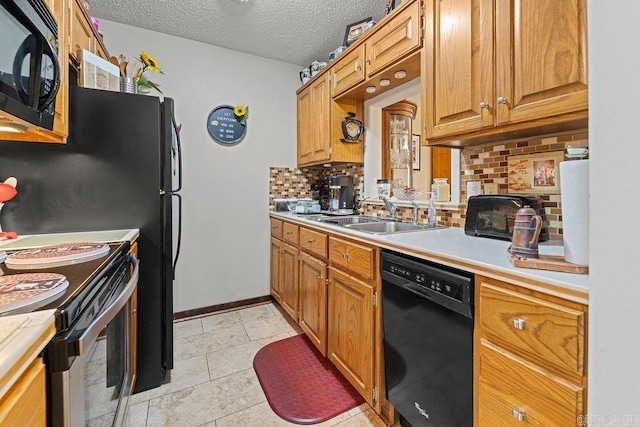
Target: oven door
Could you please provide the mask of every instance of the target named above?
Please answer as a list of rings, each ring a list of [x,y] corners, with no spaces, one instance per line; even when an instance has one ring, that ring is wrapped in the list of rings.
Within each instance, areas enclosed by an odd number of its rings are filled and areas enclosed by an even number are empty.
[[[136,294],[139,270],[137,259],[131,256],[131,262],[124,262],[112,276],[113,282],[109,284],[109,295],[101,295],[107,302],[100,303],[101,308],[93,314],[89,313],[91,320],[86,327],[79,325],[54,337],[48,348],[49,355],[50,385],[50,425],[70,427],[90,425],[107,425],[120,426],[125,424],[129,400],[135,380],[135,330]],[[62,348],[66,348],[71,353],[64,357]],[[65,368],[63,358],[69,362]]]

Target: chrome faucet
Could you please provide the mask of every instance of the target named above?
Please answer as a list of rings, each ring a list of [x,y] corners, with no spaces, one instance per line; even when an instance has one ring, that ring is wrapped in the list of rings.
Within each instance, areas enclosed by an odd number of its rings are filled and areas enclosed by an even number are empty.
[[[413,208],[413,222],[414,224],[418,224],[418,220],[419,208],[418,204],[413,200],[411,200],[411,205]]]
[[[389,212],[391,220],[392,219],[396,219],[396,206],[391,203],[385,196],[383,196],[381,197],[386,207]]]

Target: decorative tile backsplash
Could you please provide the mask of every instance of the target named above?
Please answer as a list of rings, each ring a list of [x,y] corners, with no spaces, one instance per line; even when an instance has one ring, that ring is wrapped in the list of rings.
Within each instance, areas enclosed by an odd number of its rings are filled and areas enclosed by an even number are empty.
[[[456,227],[464,227],[467,195],[466,188],[467,181],[481,181],[483,186],[488,183],[498,184],[498,194],[508,194],[507,158],[511,156],[558,151],[564,151],[568,145],[586,146],[588,142],[588,132],[581,132],[567,135],[541,138],[469,148],[461,150],[461,207],[457,210],[438,210],[438,224]],[[273,198],[311,197],[311,184],[320,179],[327,179],[332,175],[350,175],[354,177],[354,187],[363,182],[364,170],[363,165],[344,165],[327,168],[323,167],[295,168],[270,168],[270,184],[269,205],[273,206]],[[550,240],[562,240],[562,212],[560,194],[540,194],[544,205]],[[388,214],[383,206],[378,205],[364,204],[363,214],[384,217]],[[396,213],[399,218],[412,220],[412,208],[399,206]],[[419,222],[426,222],[426,208],[419,211]]]
[[[269,181],[270,188],[269,199],[270,208],[274,206],[273,198],[310,198],[312,195],[311,185],[320,180],[328,180],[329,176],[336,175],[344,175],[353,177],[354,187],[357,188],[359,184],[363,183],[364,175],[364,166],[348,164],[329,167],[317,166],[318,167],[294,168],[271,167]]]

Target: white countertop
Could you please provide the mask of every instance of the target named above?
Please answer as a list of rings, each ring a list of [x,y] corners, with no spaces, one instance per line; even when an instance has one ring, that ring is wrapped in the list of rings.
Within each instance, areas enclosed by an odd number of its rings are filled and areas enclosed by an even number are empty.
[[[426,259],[460,268],[475,273],[486,275],[488,270],[506,278],[517,278],[527,282],[540,282],[571,291],[570,295],[545,289],[546,292],[585,303],[589,290],[589,274],[578,274],[514,267],[508,258],[507,252],[510,242],[506,241],[465,235],[463,228],[454,227],[394,234],[379,235],[358,231],[338,225],[317,221],[308,216],[285,212],[272,212],[272,216],[296,221],[365,241],[371,242],[381,247],[420,256]],[[539,243],[539,254],[544,255],[564,255],[564,248],[560,241],[548,241]],[[582,297],[574,295],[583,293]]]
[[[106,243],[124,241],[134,241],[139,235],[139,229],[120,229],[118,230],[102,230],[79,232],[57,233],[26,235],[20,235],[15,239],[8,239],[0,240],[0,251],[11,250],[20,250],[30,248],[66,243],[92,242],[99,243]]]
[[[45,339],[40,338],[54,322],[54,309],[29,313],[0,317],[0,379],[0,397],[4,395],[42,350],[56,331],[52,330],[50,336]],[[24,361],[20,360],[29,352],[31,357]],[[20,362],[18,369],[13,368]],[[6,379],[4,376],[10,374]],[[35,348],[31,347],[37,344]]]

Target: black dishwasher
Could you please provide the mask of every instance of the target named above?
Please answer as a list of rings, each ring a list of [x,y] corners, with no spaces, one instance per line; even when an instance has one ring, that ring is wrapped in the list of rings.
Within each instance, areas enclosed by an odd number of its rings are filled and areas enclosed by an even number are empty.
[[[381,256],[381,268],[383,299],[384,349],[387,398],[400,414],[402,423],[406,420],[413,426],[473,426],[473,274],[391,251],[383,250]]]

